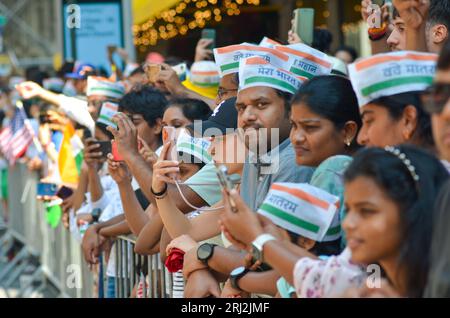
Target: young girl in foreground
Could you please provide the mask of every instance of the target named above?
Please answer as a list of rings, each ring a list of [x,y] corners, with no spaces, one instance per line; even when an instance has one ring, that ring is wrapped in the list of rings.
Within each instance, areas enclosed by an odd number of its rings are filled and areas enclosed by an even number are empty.
[[[377,148],[363,150],[357,154],[345,174],[345,206],[347,211],[343,226],[348,242],[348,247],[341,255],[322,260],[304,250],[304,256],[291,252],[290,243],[277,238],[266,242],[262,248],[264,260],[295,286],[298,297],[329,297],[342,295],[348,288],[361,287],[365,274],[364,265],[379,264],[395,294],[407,297],[422,297],[428,273],[430,244],[432,231],[433,211],[432,206],[439,190],[448,177],[445,169],[438,160],[429,154],[412,147],[401,146],[383,149]],[[229,238],[250,250],[254,240],[265,232],[258,216],[247,208],[236,192],[232,190],[231,195],[237,206],[237,213],[232,212],[227,200],[226,212],[222,218],[223,225]]]

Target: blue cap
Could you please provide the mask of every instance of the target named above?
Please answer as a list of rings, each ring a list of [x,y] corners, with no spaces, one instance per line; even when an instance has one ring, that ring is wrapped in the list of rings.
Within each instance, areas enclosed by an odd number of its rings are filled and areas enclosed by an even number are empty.
[[[86,79],[90,75],[94,75],[95,73],[95,67],[91,64],[85,63],[81,63],[77,65],[75,65],[73,73],[68,73],[64,76],[67,78],[76,79]]]
[[[235,105],[236,105],[237,98],[235,96],[224,101],[215,108],[213,114],[206,120],[202,122],[201,129],[194,124],[186,126],[189,130],[194,132],[194,133],[203,137],[211,137],[208,133],[208,129],[213,128],[217,129],[214,132],[218,130],[222,132],[222,135],[229,133],[228,129],[231,129],[231,131],[235,131],[238,127],[238,113]]]

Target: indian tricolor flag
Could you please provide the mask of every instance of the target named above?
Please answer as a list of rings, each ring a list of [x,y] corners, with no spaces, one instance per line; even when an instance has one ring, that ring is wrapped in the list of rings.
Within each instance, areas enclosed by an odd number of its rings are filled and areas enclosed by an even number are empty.
[[[258,56],[264,59],[269,63],[279,68],[287,69],[289,60],[288,56],[281,52],[272,48],[255,45],[247,43],[242,43],[244,44],[235,45],[214,49],[215,62],[219,66],[221,78],[222,77],[229,74],[237,73],[239,69],[239,64],[242,59],[254,56]]]
[[[388,96],[415,91],[422,91],[432,84],[434,77],[438,55],[429,53],[424,53],[409,51],[402,51],[376,55],[359,61],[349,65],[349,75],[354,89],[358,98],[359,106],[361,107],[380,97]]]
[[[299,76],[305,77],[309,79],[319,75],[330,75],[332,68],[332,63],[326,54],[314,49],[307,45],[301,43],[285,46],[277,46],[274,48],[278,50],[289,56],[290,60],[289,71]]]
[[[265,216],[277,225],[289,231],[316,241],[331,241],[339,238],[341,230],[338,211],[340,203],[339,198],[319,188],[307,184],[285,183],[274,183],[271,187],[263,203],[259,208],[258,213]]]
[[[76,135],[74,127],[69,123],[65,128],[63,135],[63,139],[59,153],[58,164],[61,180],[64,183],[73,184],[77,185],[80,173],[83,160],[83,150],[84,146],[80,138]]]

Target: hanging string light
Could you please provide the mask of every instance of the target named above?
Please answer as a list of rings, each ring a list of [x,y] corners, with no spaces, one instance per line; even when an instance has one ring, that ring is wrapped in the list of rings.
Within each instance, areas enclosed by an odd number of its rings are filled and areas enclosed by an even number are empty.
[[[153,46],[157,44],[158,40],[167,40],[179,35],[185,35],[191,30],[198,28],[204,28],[209,21],[221,22],[224,16],[238,16],[241,12],[239,7],[243,5],[251,5],[256,6],[260,5],[260,0],[184,0],[179,2],[176,6],[161,12],[144,23],[137,25],[133,25],[132,29],[134,36],[134,43],[140,50],[145,51],[147,46]],[[194,14],[189,14],[189,19],[186,11],[190,12],[194,11]]]

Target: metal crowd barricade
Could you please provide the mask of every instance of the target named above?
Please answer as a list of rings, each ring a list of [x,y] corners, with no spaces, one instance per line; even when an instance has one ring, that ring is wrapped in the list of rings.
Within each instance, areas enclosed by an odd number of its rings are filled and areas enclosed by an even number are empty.
[[[104,274],[100,279],[93,274],[84,260],[80,242],[73,238],[70,232],[60,224],[55,228],[51,228],[46,219],[46,210],[42,203],[36,199],[36,190],[39,177],[37,173],[31,173],[24,164],[18,164],[13,168],[9,169],[8,174],[9,202],[9,220],[6,230],[0,228],[0,289],[4,290],[8,296],[8,289],[19,282],[23,276],[29,277],[25,283],[20,283],[18,293],[14,297],[27,297],[33,292],[53,291],[46,297],[98,298],[94,286],[98,282],[103,285],[103,295],[107,292],[106,267],[106,259],[102,261],[103,267],[99,272]],[[116,271],[115,284],[115,298],[126,298],[132,296],[133,288],[136,292],[140,281],[143,287],[142,293],[144,298],[169,298],[173,297],[172,288],[172,275],[168,273],[158,254],[147,256],[134,253],[135,239],[131,237],[119,236],[114,244],[115,254],[114,258]],[[13,249],[13,258],[2,263]]]
[[[89,298],[95,297],[93,288],[94,284],[94,277],[83,258],[80,243],[75,240],[68,231],[60,224],[54,230],[46,221],[45,209],[42,203],[36,200],[36,187],[39,180],[37,173],[31,173],[24,164],[18,164],[8,170],[9,206],[9,220],[6,232],[0,238],[0,256],[6,260],[6,254],[14,249],[13,258],[1,266],[0,273],[0,287],[6,291],[19,282],[21,277],[25,275],[29,278],[26,283],[20,285],[17,297],[25,297],[34,291],[52,291],[49,297],[66,297]],[[40,286],[35,286],[37,281]]]
[[[124,236],[119,236],[115,243],[115,266],[116,272],[115,285],[117,298],[127,298],[131,296],[133,291],[136,295],[140,284],[142,287],[142,298],[170,298],[173,296],[172,285],[172,275],[167,271],[158,254],[147,256],[140,255],[134,252],[135,242],[135,238]]]

